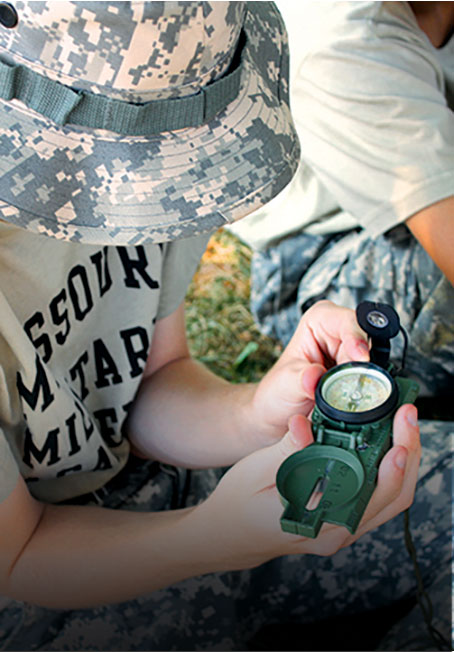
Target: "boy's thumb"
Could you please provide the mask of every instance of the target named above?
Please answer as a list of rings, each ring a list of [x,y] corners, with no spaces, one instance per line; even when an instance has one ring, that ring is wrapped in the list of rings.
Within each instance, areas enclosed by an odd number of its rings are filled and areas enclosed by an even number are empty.
[[[289,428],[286,434],[276,443],[256,451],[246,458],[237,463],[238,465],[247,464],[249,469],[250,476],[253,480],[253,483],[259,483],[265,488],[270,488],[275,486],[275,481],[276,475],[281,464],[290,456],[312,443],[313,439],[310,422],[303,415],[295,415],[290,419],[288,424]]]
[[[304,448],[314,441],[311,429],[311,425],[308,419],[302,415],[293,415],[288,422],[289,429],[285,436],[276,444],[277,454],[284,460],[290,455]]]

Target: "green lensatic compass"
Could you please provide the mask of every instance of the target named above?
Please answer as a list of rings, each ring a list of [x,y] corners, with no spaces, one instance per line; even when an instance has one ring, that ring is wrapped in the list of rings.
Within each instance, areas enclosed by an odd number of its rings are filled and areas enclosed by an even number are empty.
[[[287,458],[278,469],[276,484],[285,509],[280,520],[283,531],[315,538],[324,522],[345,526],[353,534],[357,528],[375,487],[379,463],[391,445],[392,425],[395,412],[404,403],[414,402],[418,393],[418,383],[399,376],[389,362],[390,340],[401,331],[405,339],[402,368],[404,364],[407,336],[400,324],[397,313],[391,306],[365,301],[358,305],[356,312],[358,324],[371,338],[370,362],[350,362],[336,366],[323,375],[317,387],[312,422],[314,443]]]

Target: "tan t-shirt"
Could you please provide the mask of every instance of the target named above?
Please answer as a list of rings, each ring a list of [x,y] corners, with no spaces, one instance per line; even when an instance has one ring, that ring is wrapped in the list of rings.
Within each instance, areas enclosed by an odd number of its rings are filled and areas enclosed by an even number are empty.
[[[206,245],[208,236],[188,239],[162,245],[157,244],[135,247],[108,247],[61,242],[49,237],[30,233],[11,225],[0,223],[0,500],[5,498],[14,487],[19,473],[25,478],[33,495],[45,501],[56,502],[97,489],[118,472],[126,462],[129,446],[122,427],[139,385],[152,339],[155,321],[172,313],[183,300],[188,285]]]

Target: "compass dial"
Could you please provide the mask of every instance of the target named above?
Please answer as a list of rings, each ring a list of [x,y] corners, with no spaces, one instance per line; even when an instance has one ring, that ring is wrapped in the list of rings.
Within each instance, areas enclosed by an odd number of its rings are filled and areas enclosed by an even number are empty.
[[[337,409],[348,412],[363,412],[373,409],[385,402],[390,395],[392,388],[389,379],[377,370],[350,368],[341,370],[326,381],[322,388],[322,396],[328,404]]]
[[[340,365],[327,372],[322,378],[316,391],[316,401],[318,406],[324,414],[335,419],[342,420],[352,423],[366,422],[381,418],[394,407],[397,401],[397,392],[395,382],[387,371],[372,363],[351,362]]]

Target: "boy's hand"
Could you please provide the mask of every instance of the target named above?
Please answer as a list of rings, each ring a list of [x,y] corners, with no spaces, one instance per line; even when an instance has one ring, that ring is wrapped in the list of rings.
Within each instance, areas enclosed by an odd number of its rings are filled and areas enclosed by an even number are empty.
[[[362,361],[369,361],[369,351],[367,336],[357,324],[355,312],[349,308],[340,307],[329,301],[320,301],[309,309],[303,316],[296,331],[281,357],[258,385],[253,401],[253,413],[265,443],[271,443],[286,432],[289,418],[297,414],[309,415],[313,407],[315,390],[318,380],[328,368],[351,360]]]
[[[276,444],[254,452],[233,466],[222,478],[215,490],[205,502],[197,506],[189,517],[199,545],[206,547],[205,554],[214,557],[206,561],[218,570],[229,570],[254,567],[278,556],[289,554],[314,554],[322,556],[330,555],[351,544],[363,534],[389,520],[410,506],[414,495],[420,456],[419,430],[416,421],[417,412],[413,405],[404,405],[397,411],[394,421],[394,446],[387,452],[379,468],[377,486],[355,534],[351,535],[345,527],[324,523],[317,538],[313,539],[283,532],[279,521],[283,508],[275,485],[276,473],[281,463],[291,454],[312,443],[310,424],[306,418],[300,415],[290,419],[290,431]]]

